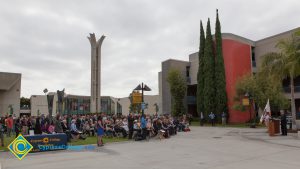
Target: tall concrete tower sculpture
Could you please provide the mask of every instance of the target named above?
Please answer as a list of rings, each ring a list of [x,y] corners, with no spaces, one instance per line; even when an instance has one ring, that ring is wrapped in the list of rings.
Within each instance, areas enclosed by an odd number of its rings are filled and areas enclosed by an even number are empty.
[[[96,40],[95,34],[93,32],[88,38],[90,42],[91,46],[91,91],[90,108],[90,112],[93,113],[100,113],[101,111],[101,49],[102,43],[105,37],[103,34],[99,40]]]

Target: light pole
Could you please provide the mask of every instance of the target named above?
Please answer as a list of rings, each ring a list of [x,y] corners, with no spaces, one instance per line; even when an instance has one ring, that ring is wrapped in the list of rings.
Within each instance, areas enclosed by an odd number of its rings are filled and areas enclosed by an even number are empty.
[[[143,84],[139,84],[134,90],[141,90],[142,92],[142,103],[141,104],[146,105],[145,104],[144,101],[144,91],[151,91],[151,90],[146,84],[142,83]],[[141,105],[142,109],[142,115],[144,115],[144,108],[145,106],[144,107]]]

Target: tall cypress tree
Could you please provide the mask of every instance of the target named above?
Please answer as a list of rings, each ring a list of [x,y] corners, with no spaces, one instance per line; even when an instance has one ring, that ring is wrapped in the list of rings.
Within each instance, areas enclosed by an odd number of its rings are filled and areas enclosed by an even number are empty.
[[[202,23],[202,21],[200,21],[200,42],[198,56],[199,61],[198,65],[197,82],[197,111],[199,115],[199,117],[201,116],[201,112],[205,111],[204,110],[204,106],[203,101],[204,99],[203,94],[204,84],[203,63],[204,57],[205,39],[205,35]]]
[[[215,94],[216,111],[217,117],[221,117],[222,112],[227,112],[227,100],[226,87],[225,72],[223,55],[222,50],[222,42],[221,27],[219,19],[218,10],[216,12],[216,17],[215,36],[215,42],[216,46],[215,55],[215,76],[216,96]]]
[[[208,19],[206,33],[205,45],[203,61],[203,72],[204,80],[203,93],[204,101],[203,99],[204,109],[204,114],[207,118],[207,114],[211,112],[215,112],[215,81],[214,74],[215,76],[214,70],[215,64],[214,49],[210,25],[210,19]]]

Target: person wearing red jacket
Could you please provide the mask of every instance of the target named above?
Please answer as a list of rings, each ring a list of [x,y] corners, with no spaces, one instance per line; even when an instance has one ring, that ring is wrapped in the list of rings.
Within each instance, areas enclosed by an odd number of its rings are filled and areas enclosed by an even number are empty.
[[[7,131],[7,137],[10,137],[13,129],[13,120],[12,115],[9,115],[9,116],[6,121]]]

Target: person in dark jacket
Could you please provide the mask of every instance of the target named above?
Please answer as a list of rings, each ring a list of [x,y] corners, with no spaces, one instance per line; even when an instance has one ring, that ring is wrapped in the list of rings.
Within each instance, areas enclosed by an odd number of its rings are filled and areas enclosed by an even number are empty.
[[[41,120],[39,116],[38,118],[37,116],[34,130],[34,134],[42,134],[41,123],[40,122]]]
[[[78,114],[76,121],[76,126],[78,130],[82,130],[81,129],[82,123],[81,125],[82,121],[79,115]]]
[[[16,121],[15,126],[15,130],[16,136],[15,137],[17,138],[20,132],[21,128],[20,124],[20,120],[19,117]]]
[[[283,136],[286,136],[287,134],[287,122],[286,115],[284,111],[281,111],[281,131]]]
[[[58,133],[63,133],[63,129],[61,123],[61,117],[58,113],[58,115],[56,115],[55,124],[55,132]]]
[[[4,127],[2,123],[3,123],[1,117],[0,119],[0,143],[1,147],[4,147]]]
[[[129,135],[129,139],[133,139],[132,138],[134,127],[134,118],[132,113],[130,113],[128,117],[128,123]]]
[[[62,120],[61,124],[63,132],[65,133],[69,131],[70,130],[67,123],[67,120],[63,119],[65,120]]]

